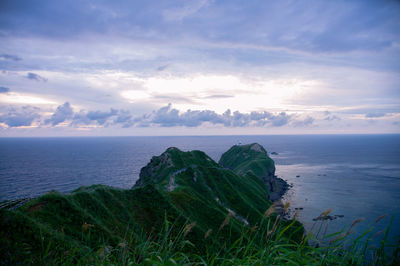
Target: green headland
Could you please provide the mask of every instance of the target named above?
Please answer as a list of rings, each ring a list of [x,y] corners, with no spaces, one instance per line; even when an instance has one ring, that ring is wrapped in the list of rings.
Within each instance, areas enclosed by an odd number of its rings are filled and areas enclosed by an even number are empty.
[[[108,264],[129,265],[145,264],[152,265],[196,264],[201,265],[240,264],[254,265],[281,264],[339,264],[344,263],[365,264],[365,256],[354,251],[344,249],[340,238],[332,242],[333,250],[326,247],[313,247],[307,243],[310,235],[306,235],[300,222],[283,218],[287,206],[283,206],[277,201],[287,188],[287,183],[275,176],[275,164],[261,145],[255,143],[247,145],[236,145],[223,154],[218,164],[202,151],[184,152],[176,148],[169,148],[159,156],[154,156],[148,164],[141,169],[140,177],[133,188],[124,190],[102,185],[82,187],[68,194],[51,192],[14,208],[10,205],[0,210],[0,265],[11,265],[77,264],[88,265]]]

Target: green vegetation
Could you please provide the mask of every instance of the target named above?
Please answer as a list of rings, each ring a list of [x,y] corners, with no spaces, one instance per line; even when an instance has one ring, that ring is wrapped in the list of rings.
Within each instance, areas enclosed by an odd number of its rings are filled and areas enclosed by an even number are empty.
[[[260,145],[256,143],[246,145],[236,145],[232,147],[226,152],[222,155],[219,164],[234,171],[239,174],[243,175],[251,171],[254,175],[261,177],[265,177],[269,176],[274,175],[275,170],[275,166],[273,160],[269,158],[265,149]]]
[[[270,264],[364,264],[369,247],[360,250],[358,245],[348,245],[346,238],[340,234],[329,236],[332,240],[329,246],[313,247],[307,243],[312,234],[305,235],[302,225],[295,220],[283,220],[277,207],[268,200],[271,190],[262,180],[266,173],[274,173],[274,163],[259,144],[235,146],[221,157],[221,166],[201,151],[183,152],[175,148],[170,148],[160,156],[152,158],[151,162],[141,170],[140,178],[134,188],[125,190],[99,185],[80,188],[66,195],[52,192],[33,200],[14,210],[0,209],[0,264],[10,265],[77,264],[119,264],[124,265],[147,264],[165,265],[182,264],[204,264],[208,265],[225,264],[263,265]],[[396,263],[397,256],[385,257],[384,246],[376,250],[378,264]],[[235,167],[230,161],[238,163],[240,167]]]
[[[278,200],[288,188],[288,184],[283,180],[275,176],[275,168],[274,161],[267,155],[267,151],[260,145],[256,143],[245,145],[235,145],[222,155],[219,164],[233,171],[239,175],[245,176],[249,179],[252,179],[267,186],[269,193],[268,198],[273,201]]]

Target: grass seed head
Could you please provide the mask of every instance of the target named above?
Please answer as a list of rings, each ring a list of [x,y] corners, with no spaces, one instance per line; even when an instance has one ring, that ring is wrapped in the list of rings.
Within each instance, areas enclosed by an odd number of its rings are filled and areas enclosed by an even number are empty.
[[[363,218],[359,218],[355,220],[354,220],[348,231],[349,231],[357,224],[363,220],[365,220]]]
[[[184,237],[185,236],[190,233],[193,228],[195,227],[196,223],[197,222],[193,222],[189,224],[185,227],[184,233]]]
[[[229,212],[226,217],[222,224],[220,225],[219,230],[220,230],[226,226],[228,223],[229,225],[230,219],[233,215],[231,212]]]
[[[83,223],[82,228],[83,232],[87,231],[89,228],[94,228],[95,226],[91,224],[87,224],[85,221],[84,224]]]
[[[125,248],[127,246],[126,242],[122,242],[117,245],[120,247]]]
[[[283,213],[286,213],[290,205],[290,202],[286,202],[284,205],[283,209]]]
[[[268,244],[269,238],[273,232],[271,229],[270,231],[268,231],[265,237],[266,245]]]
[[[258,227],[258,226],[256,223],[251,229],[251,233],[255,233],[254,232]]]
[[[385,217],[388,215],[386,214],[382,214],[384,215],[379,216],[375,222],[376,223],[377,223]]]
[[[211,235],[212,231],[212,229],[208,229],[204,236],[204,239],[206,239]]]
[[[320,216],[321,217],[325,218],[329,215],[328,214],[332,212],[332,210],[333,209],[329,208],[328,209],[321,213]]]
[[[280,216],[281,215],[278,215],[275,220],[272,231],[273,234],[275,232],[277,228],[277,224],[279,220]]]
[[[264,216],[264,218],[266,218],[270,216],[271,215],[276,212],[275,206],[276,206],[275,202],[274,204],[271,204],[269,208],[265,211]]]
[[[382,234],[384,231],[382,230],[380,231],[378,231],[378,232],[374,234],[373,238],[375,238]]]

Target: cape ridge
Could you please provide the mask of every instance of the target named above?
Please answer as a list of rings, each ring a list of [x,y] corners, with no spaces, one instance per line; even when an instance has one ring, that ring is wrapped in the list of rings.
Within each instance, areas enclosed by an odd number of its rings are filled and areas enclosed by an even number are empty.
[[[198,254],[204,253],[211,241],[220,245],[232,243],[240,237],[244,228],[256,228],[272,205],[272,200],[277,200],[288,187],[283,180],[276,178],[274,162],[261,145],[255,143],[247,145],[236,145],[223,154],[218,164],[203,152],[197,150],[185,152],[173,147],[169,148],[159,156],[154,156],[148,164],[141,169],[140,177],[132,189],[119,189],[103,185],[96,185],[79,188],[68,194],[52,192],[24,203],[19,207],[9,211],[5,206],[0,213],[0,228],[1,254],[9,254],[4,257],[10,261],[28,258],[33,261],[40,257],[43,245],[56,246],[51,251],[52,256],[56,257],[70,250],[79,250],[75,257],[83,256],[102,243],[107,243],[106,247],[115,247],[126,242],[126,236],[156,240],[167,224],[174,223],[168,234],[179,235],[179,228],[185,228],[189,223],[194,226],[185,237],[195,246],[189,251]],[[295,225],[285,232],[300,241],[304,231],[301,224],[295,220]],[[277,207],[266,219],[276,220],[279,215]],[[282,224],[289,224],[293,221],[282,220]]]

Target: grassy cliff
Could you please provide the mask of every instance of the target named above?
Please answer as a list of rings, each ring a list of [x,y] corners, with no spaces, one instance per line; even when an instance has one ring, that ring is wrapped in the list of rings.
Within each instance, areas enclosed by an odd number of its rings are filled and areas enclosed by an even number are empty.
[[[269,192],[268,198],[273,201],[279,199],[285,192],[288,188],[288,184],[283,180],[275,176],[275,165],[273,160],[268,155],[266,150],[260,145],[256,143],[245,145],[235,145],[222,155],[219,164],[233,171],[239,175],[246,176],[249,178],[257,177],[257,179],[262,181],[267,187]]]

